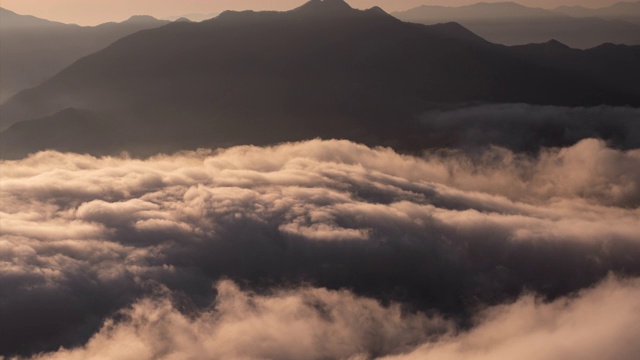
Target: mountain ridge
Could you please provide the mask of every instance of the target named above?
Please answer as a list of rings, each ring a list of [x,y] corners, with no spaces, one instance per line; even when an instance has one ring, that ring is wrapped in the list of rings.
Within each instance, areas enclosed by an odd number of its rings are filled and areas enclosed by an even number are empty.
[[[640,25],[613,18],[604,18],[592,17],[584,18],[571,16],[552,10],[529,7],[511,2],[501,2],[499,3],[478,3],[470,5],[452,7],[438,6],[421,6],[402,12],[395,12],[391,14],[402,20],[430,25],[435,23],[455,21],[460,23],[480,36],[492,42],[508,45],[522,45],[530,43],[538,43],[556,39],[572,47],[586,49],[608,42],[636,45],[640,44]]]
[[[49,21],[28,15],[21,15],[6,9],[0,9],[0,53],[2,57],[2,65],[0,69],[0,103],[5,101],[11,96],[20,91],[40,84],[78,59],[103,48],[122,37],[137,31],[161,26],[171,22],[156,19],[148,16],[134,16],[122,22],[114,22],[106,23],[95,26],[82,26]]]
[[[577,17],[597,17],[605,19],[621,20],[631,22],[636,24],[640,24],[640,1],[631,1],[623,2],[625,1],[613,4],[610,6],[598,8],[588,8],[580,6],[561,6],[553,9],[553,11],[567,15]]]
[[[392,17],[354,9],[353,17],[337,17],[329,21],[321,14],[313,20],[296,12],[276,12],[232,13],[199,23],[175,23],[127,36],[104,49],[81,59],[39,87],[21,93],[0,107],[5,128],[14,122],[48,117],[70,107],[100,114],[102,122],[126,138],[113,139],[122,145],[115,152],[141,147],[162,151],[243,144],[267,144],[311,138],[346,138],[374,145],[383,145],[417,150],[423,145],[420,127],[415,118],[432,104],[481,103],[520,103],[574,106],[588,106],[602,104],[640,106],[640,91],[629,84],[635,80],[620,72],[637,70],[637,64],[614,60],[635,54],[636,48],[600,49],[594,53],[571,49],[549,55],[537,47],[511,48],[487,42],[457,24],[430,26],[402,22]],[[22,124],[23,139],[40,130]],[[29,148],[17,144],[14,153],[37,150],[39,144]],[[79,146],[76,151],[100,151]],[[611,50],[614,56],[600,56]],[[49,120],[63,121],[60,115]],[[3,136],[10,136],[11,128]]]
[[[0,23],[0,28],[5,30],[11,28],[24,28],[44,26],[74,26],[79,27],[79,25],[69,24],[44,19],[30,15],[22,15],[8,9],[0,7],[0,19],[2,20]]]

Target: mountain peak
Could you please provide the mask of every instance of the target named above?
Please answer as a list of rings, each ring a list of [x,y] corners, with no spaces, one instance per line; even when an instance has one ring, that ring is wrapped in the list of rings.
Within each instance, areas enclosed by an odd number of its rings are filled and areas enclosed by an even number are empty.
[[[555,39],[552,39],[544,43],[540,44],[541,52],[548,54],[565,54],[568,52],[572,52],[573,50],[571,47]]]
[[[355,10],[347,3],[343,0],[311,0],[297,8],[293,10],[300,13],[314,14],[325,15],[347,15],[352,14]]]
[[[542,44],[546,47],[550,49],[563,50],[570,49],[570,47],[559,41],[555,39],[552,39]]]
[[[375,13],[381,15],[389,15],[388,13],[383,10],[383,9],[378,6],[375,6],[371,8],[367,10],[367,11],[371,13]]]
[[[151,16],[145,15],[135,15],[124,21],[127,23],[145,23],[156,22],[159,20]]]

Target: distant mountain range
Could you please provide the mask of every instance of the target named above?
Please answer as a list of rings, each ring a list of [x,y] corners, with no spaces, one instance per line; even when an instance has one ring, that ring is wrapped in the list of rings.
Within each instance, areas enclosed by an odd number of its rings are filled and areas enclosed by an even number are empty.
[[[640,1],[636,1],[634,2],[623,2],[617,3],[608,7],[594,9],[577,6],[561,6],[553,10],[556,12],[575,17],[594,17],[612,20],[619,20],[631,22],[638,24],[640,24]]]
[[[108,23],[92,27],[85,27],[49,21],[31,16],[17,14],[6,9],[0,8],[0,54],[2,66],[0,66],[0,102],[4,101],[21,90],[38,85],[83,56],[90,54],[107,46],[113,42],[125,36],[141,30],[159,27],[170,22],[146,16],[135,16],[126,21],[119,23]]]
[[[5,159],[48,148],[108,155],[125,150],[140,155],[185,149],[243,144],[263,144],[320,137],[346,138],[374,145],[388,145],[401,149],[415,150],[424,147],[424,129],[415,121],[422,112],[440,104],[481,103],[523,103],[574,106],[587,106],[603,104],[640,106],[640,46],[605,45],[584,51],[569,48],[557,42],[511,47],[489,43],[456,23],[428,26],[403,22],[376,8],[362,11],[353,9],[342,0],[313,0],[289,12],[225,12],[214,19],[198,23],[178,22],[133,34],[74,63],[38,87],[21,92],[0,107],[0,128],[9,128],[0,134],[1,154]]]
[[[630,3],[620,3],[609,8],[591,10],[582,8],[559,8],[554,11],[527,7],[511,2],[483,3],[458,7],[423,6],[402,12],[392,13],[398,18],[405,21],[427,24],[434,24],[453,21],[459,23],[489,41],[507,45],[517,45],[557,40],[571,47],[585,49],[608,43],[640,45],[640,23],[629,22],[640,19],[640,2]]]

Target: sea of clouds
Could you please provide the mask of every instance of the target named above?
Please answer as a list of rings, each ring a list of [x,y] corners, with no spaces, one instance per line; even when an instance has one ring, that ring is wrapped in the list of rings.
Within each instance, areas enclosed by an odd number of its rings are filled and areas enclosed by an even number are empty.
[[[640,351],[640,207],[640,150],[617,150],[600,140],[586,139],[570,147],[544,149],[534,156],[493,147],[480,154],[439,150],[419,156],[401,155],[387,148],[371,148],[347,141],[317,140],[266,147],[243,146],[224,150],[188,152],[147,158],[103,157],[46,151],[21,160],[0,162],[0,354],[50,359],[476,359],[514,358],[531,359],[633,359]]]

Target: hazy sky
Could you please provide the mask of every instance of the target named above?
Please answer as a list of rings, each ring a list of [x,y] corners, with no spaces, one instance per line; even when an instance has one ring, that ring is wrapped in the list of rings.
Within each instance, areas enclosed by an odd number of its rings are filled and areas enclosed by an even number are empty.
[[[270,1],[258,0],[0,0],[1,6],[21,14],[27,14],[58,21],[86,25],[92,25],[105,22],[125,20],[132,15],[150,15],[161,18],[193,13],[217,13],[229,9],[238,10],[247,9],[262,10],[266,9],[285,10],[301,5],[306,0],[274,0]],[[423,4],[442,5],[463,5],[477,2],[481,0],[349,0],[350,5],[359,8],[366,8],[376,5],[381,7],[388,11],[403,10]],[[528,6],[547,7],[555,7],[561,5],[579,5],[589,7],[607,6],[618,1],[616,0],[521,0],[517,2]],[[497,0],[482,0],[489,3]]]

